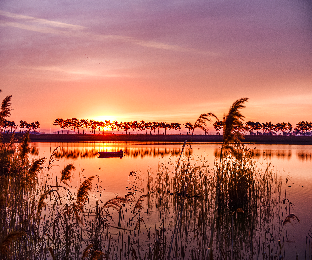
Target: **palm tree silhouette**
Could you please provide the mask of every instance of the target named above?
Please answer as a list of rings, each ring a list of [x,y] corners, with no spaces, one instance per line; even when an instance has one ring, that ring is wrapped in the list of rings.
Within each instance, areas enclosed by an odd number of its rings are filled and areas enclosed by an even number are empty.
[[[285,132],[286,130],[287,134],[290,134],[292,130],[292,124],[288,122],[287,121],[285,128]]]
[[[88,119],[80,119],[80,123],[82,128],[86,128],[86,129],[89,128],[90,125]],[[83,130],[83,135],[84,133],[84,129]]]
[[[213,125],[213,126],[216,131],[219,136],[220,134],[220,132],[223,128],[223,122],[218,120],[214,122]]]
[[[92,133],[95,134],[95,129],[97,128],[98,122],[94,120],[90,120],[90,123],[89,123]]]
[[[37,129],[41,126],[40,125],[39,121],[34,121],[36,122],[32,122],[31,125],[31,129],[33,129],[33,131],[37,131],[35,130]]]
[[[248,133],[253,134],[254,126],[255,126],[255,122],[251,121],[247,121],[249,122],[246,122],[244,126],[244,130]]]
[[[131,130],[131,123],[129,122],[121,122],[122,127],[126,133],[126,136],[128,131],[130,128]]]
[[[179,130],[181,130],[181,124],[179,123],[171,123],[170,125],[170,129]]]
[[[61,128],[64,128],[64,120],[62,118],[58,118],[54,120],[53,125],[57,125]]]
[[[297,123],[296,126],[294,130],[300,133],[301,134],[306,135],[307,132],[309,132],[307,131],[311,129],[311,123],[310,123],[307,121],[301,121]]]
[[[184,124],[185,128],[188,129],[188,130],[189,135],[192,129],[193,132],[194,128],[194,125],[192,123],[188,122]]]
[[[271,122],[265,122],[267,123],[262,123],[262,127],[264,132],[271,135],[272,134],[275,127],[275,125]]]
[[[164,130],[164,134],[166,135],[168,127],[170,130],[171,125],[165,122],[161,122],[160,124],[159,122],[159,128],[163,128]]]
[[[3,126],[2,124],[3,129],[10,128],[10,132],[13,133],[13,128],[16,129],[17,127],[17,126],[14,121],[10,121],[5,119],[3,121]]]

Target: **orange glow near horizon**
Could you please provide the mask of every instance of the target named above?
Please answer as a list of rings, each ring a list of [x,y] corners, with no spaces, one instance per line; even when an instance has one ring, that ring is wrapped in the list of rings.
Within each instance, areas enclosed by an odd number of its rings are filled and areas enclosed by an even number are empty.
[[[309,8],[301,1],[278,1],[252,2],[247,0],[226,4],[222,1],[181,2],[169,5],[164,2],[131,2],[98,1],[96,8],[89,2],[78,0],[73,4],[47,5],[47,1],[2,1],[0,9],[1,61],[0,81],[1,98],[12,94],[12,111],[10,121],[40,122],[40,129],[54,128],[53,123],[56,118],[68,119],[72,118],[102,121],[108,120],[122,122],[136,121],[178,123],[194,122],[203,113],[214,113],[220,120],[235,100],[245,97],[250,98],[242,112],[246,120],[275,123],[288,121],[294,125],[300,121],[312,121],[312,95],[311,91],[312,45]]]

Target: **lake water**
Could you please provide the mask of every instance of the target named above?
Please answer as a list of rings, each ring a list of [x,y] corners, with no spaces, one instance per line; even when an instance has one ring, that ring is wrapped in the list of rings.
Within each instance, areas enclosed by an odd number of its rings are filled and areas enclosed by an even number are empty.
[[[143,179],[147,177],[147,172],[156,172],[160,164],[171,166],[177,162],[181,152],[183,144],[168,143],[110,142],[86,142],[82,143],[32,143],[39,151],[39,156],[49,158],[54,149],[56,154],[52,169],[55,174],[53,178],[59,174],[65,165],[71,163],[76,167],[73,182],[78,184],[85,177],[96,176],[103,192],[101,199],[105,201],[118,196],[123,196],[128,193],[129,180],[132,172],[137,172]],[[282,226],[283,232],[288,235],[284,245],[291,256],[286,259],[296,259],[294,254],[298,254],[299,259],[310,259],[311,255],[312,225],[312,145],[249,145],[247,146],[255,152],[255,157],[259,163],[259,167],[266,167],[270,164],[283,182],[282,190],[282,194],[290,202],[287,211],[292,214],[295,214],[300,221],[292,221]],[[217,155],[220,151],[221,144],[196,143],[194,144],[186,144],[185,150],[194,161],[208,161],[209,165],[213,167],[216,153]],[[118,151],[123,150],[125,155],[121,158],[98,158],[97,152],[102,151]]]

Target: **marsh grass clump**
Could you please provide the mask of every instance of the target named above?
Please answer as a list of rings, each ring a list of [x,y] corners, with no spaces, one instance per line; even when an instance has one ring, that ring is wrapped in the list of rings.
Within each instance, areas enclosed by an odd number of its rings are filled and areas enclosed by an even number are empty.
[[[75,167],[71,164],[66,166],[61,173],[52,172],[55,159],[54,154],[56,150],[51,154],[49,161],[39,157],[36,149],[30,146],[29,133],[25,133],[21,144],[16,144],[13,133],[10,141],[6,144],[1,137],[0,150],[0,259],[46,259],[50,256],[54,259],[77,259],[81,257],[83,249],[89,244],[88,233],[92,229],[90,221],[85,215],[85,209],[92,186],[93,177],[88,178],[77,188],[68,186]],[[0,114],[0,125],[10,113],[10,96],[2,102]],[[99,256],[100,250],[94,246],[91,256]],[[54,183],[50,178],[56,174]],[[59,175],[61,182],[57,181]]]
[[[252,198],[251,193],[255,183],[255,179],[257,174],[256,163],[252,158],[250,150],[242,146],[239,152],[240,156],[238,158],[236,153],[234,156],[232,153],[225,153],[221,161],[215,161],[216,171],[216,175],[219,175],[220,181],[218,189],[220,198],[218,207],[228,207],[230,210],[235,211],[240,208],[243,210],[247,210],[249,208],[250,202]]]
[[[209,167],[208,163],[201,159],[195,163],[193,159],[189,157],[183,158],[179,170],[164,164],[154,176],[149,176],[149,183],[150,191],[147,205],[150,219],[153,214],[158,215],[155,230],[158,241],[151,249],[149,259],[153,256],[169,259],[248,259],[268,253],[262,244],[270,244],[271,253],[279,257],[279,251],[278,240],[281,236],[280,221],[281,182],[270,168],[257,165],[249,149],[241,147],[243,156],[239,159],[230,153],[225,153],[221,161],[217,158],[213,167]],[[267,243],[265,236],[270,236],[275,239]],[[222,177],[217,183],[217,176],[222,171]],[[145,222],[148,227],[149,222]]]
[[[77,192],[77,199],[67,187],[67,183],[70,179],[70,173],[75,168],[71,165],[66,166],[61,174],[61,183],[65,184],[63,186],[58,183],[51,183],[46,179],[52,169],[51,162],[47,165],[45,158],[34,158],[33,153],[35,150],[30,147],[28,134],[25,134],[23,141],[19,145],[12,141],[9,143],[1,143],[0,156],[0,176],[1,180],[0,185],[0,212],[1,216],[0,227],[0,259],[34,259],[37,257],[44,259],[50,255],[55,259],[59,259],[63,258],[72,259],[74,255],[79,255],[80,250],[76,250],[84,244],[79,237],[82,227],[77,224],[77,219],[83,218],[83,209],[88,198],[88,194],[91,189],[92,176],[83,182]],[[73,211],[68,210],[69,207],[74,208],[75,203],[79,206],[75,215]],[[45,174],[44,179],[40,179],[40,175],[44,170]]]
[[[98,206],[95,211],[87,210],[94,176],[89,177],[77,187],[68,186],[75,168],[72,164],[65,166],[61,173],[54,173],[54,164],[56,160],[57,148],[53,151],[48,161],[44,158],[38,158],[37,150],[30,146],[29,133],[25,133],[21,143],[17,144],[13,135],[7,144],[1,137],[0,150],[0,259],[81,259],[84,250],[92,243],[92,248],[89,248],[89,259],[98,259],[103,255],[101,248],[106,245],[101,244],[101,235],[93,231],[102,226],[107,220],[98,214]],[[0,128],[6,117],[10,116],[10,105],[11,95],[3,100],[0,113]],[[94,220],[91,215],[95,213],[97,227],[93,226]]]
[[[19,146],[16,145],[13,139],[8,143],[0,143],[0,192],[1,196],[0,203],[0,213],[1,217],[0,228],[0,243],[4,243],[11,234],[25,234],[18,240],[20,243],[15,242],[10,246],[9,250],[5,251],[4,258],[9,257],[18,258],[17,255],[11,254],[11,251],[18,252],[18,250],[22,256],[28,250],[25,246],[30,240],[29,235],[33,226],[32,220],[34,210],[36,207],[36,202],[32,198],[37,188],[38,182],[38,174],[41,170],[44,162],[44,158],[40,158],[32,161],[29,157],[34,150],[30,148],[28,134],[26,134],[22,142]]]
[[[101,215],[106,214],[110,240],[109,259],[113,259],[113,255],[119,256],[115,259],[156,259],[249,259],[269,253],[263,245],[270,245],[269,251],[277,257],[281,256],[278,241],[282,230],[267,227],[279,226],[280,218],[278,207],[280,202],[281,184],[274,173],[268,167],[264,169],[258,167],[252,156],[252,152],[246,148],[242,148],[242,157],[238,159],[230,153],[225,153],[221,162],[218,157],[213,166],[209,166],[208,162],[201,158],[195,159],[187,155],[180,158],[178,168],[175,162],[161,164],[157,172],[149,172],[146,182],[146,189],[129,193],[130,199],[123,197],[117,197],[106,202],[101,209]],[[139,176],[132,172],[133,181],[138,183]],[[221,170],[223,173],[218,186],[216,180]],[[267,235],[275,240],[267,242]],[[214,203],[219,195],[218,204]],[[218,193],[216,187],[221,189]]]

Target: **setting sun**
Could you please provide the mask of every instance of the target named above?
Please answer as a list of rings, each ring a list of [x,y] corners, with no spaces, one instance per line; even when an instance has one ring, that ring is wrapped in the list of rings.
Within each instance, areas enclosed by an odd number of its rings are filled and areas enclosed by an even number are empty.
[[[117,121],[118,121],[117,118],[118,117],[113,116],[109,116],[104,115],[100,116],[90,117],[90,120],[101,121],[103,122],[108,121],[112,122]]]

